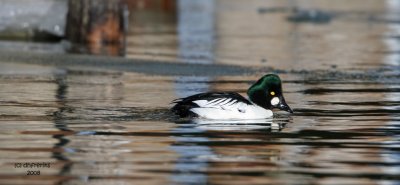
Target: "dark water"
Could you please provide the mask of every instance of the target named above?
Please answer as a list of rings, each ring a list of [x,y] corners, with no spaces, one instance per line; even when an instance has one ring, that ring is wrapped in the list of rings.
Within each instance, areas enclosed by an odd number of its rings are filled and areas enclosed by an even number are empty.
[[[400,184],[400,69],[399,10],[396,1],[319,1],[300,2],[232,1],[219,0],[194,3],[178,1],[178,7],[186,7],[179,15],[167,13],[141,14],[137,19],[148,16],[154,21],[144,21],[132,26],[127,53],[130,58],[199,63],[233,64],[261,69],[257,73],[227,76],[165,76],[113,71],[96,71],[4,63],[0,63],[0,184],[281,184]],[[199,92],[217,90],[245,93],[250,84],[266,73],[278,73],[282,78],[286,101],[294,110],[294,114],[277,111],[273,118],[265,120],[234,121],[186,120],[177,119],[168,112],[171,100]],[[24,164],[47,163],[40,167],[24,166]],[[28,171],[40,171],[40,175],[27,175]],[[291,6],[300,6],[300,11],[292,12]],[[187,14],[184,10],[192,10],[192,17]],[[209,17],[209,10],[218,12]],[[202,22],[203,26],[196,27],[196,22]],[[193,33],[198,33],[196,38],[189,36]],[[319,9],[315,14],[309,10]]]
[[[399,142],[400,130],[399,87],[398,74],[393,76],[379,73],[379,78],[364,75],[358,79],[341,74],[336,77],[331,73],[319,74],[319,79],[310,80],[307,74],[280,74],[283,80],[286,99],[295,111],[293,115],[278,111],[273,119],[242,122],[231,122],[199,120],[180,120],[173,117],[168,110],[170,101],[182,92],[201,91],[206,87],[215,90],[229,90],[243,92],[258,75],[234,77],[223,77],[182,81],[179,77],[151,76],[129,73],[76,71],[10,64],[2,65],[2,69],[19,71],[19,74],[2,72],[0,76],[0,121],[1,183],[6,184],[88,184],[126,184],[133,183],[148,184],[201,183],[232,184],[250,183],[259,184],[351,184],[399,184],[400,160]],[[50,168],[15,168],[16,163],[32,163],[41,162],[50,163]],[[40,176],[26,176],[27,170],[40,171]]]

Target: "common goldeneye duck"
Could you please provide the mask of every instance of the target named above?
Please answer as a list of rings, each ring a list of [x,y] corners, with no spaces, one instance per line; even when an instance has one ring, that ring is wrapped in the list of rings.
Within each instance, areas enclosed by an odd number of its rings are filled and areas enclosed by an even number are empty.
[[[271,117],[273,114],[271,110],[277,108],[288,112],[293,113],[291,109],[287,104],[282,94],[281,80],[276,74],[268,74],[261,78],[249,88],[247,92],[249,99],[245,98],[239,94],[234,92],[210,92],[197,94],[184,98],[177,99],[172,102],[176,104],[171,109],[173,112],[181,117],[199,117],[209,119],[261,119]]]

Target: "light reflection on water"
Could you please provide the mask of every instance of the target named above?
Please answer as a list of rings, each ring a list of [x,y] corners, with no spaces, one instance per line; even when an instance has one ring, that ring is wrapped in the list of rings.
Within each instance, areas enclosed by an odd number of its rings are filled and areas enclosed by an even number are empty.
[[[400,39],[384,39],[388,49],[389,53],[385,56],[384,63],[391,66],[399,68],[400,62],[400,53],[397,52],[400,50]],[[399,7],[400,3],[397,1],[387,0],[386,5],[388,10],[387,13],[387,19],[400,19]],[[388,163],[399,162],[400,160],[400,153],[394,154],[388,150],[384,150],[381,155],[383,160]],[[388,30],[387,36],[391,37],[400,35],[400,24],[388,24],[389,29]],[[400,166],[389,166],[381,169],[387,173],[396,174],[400,174]],[[393,102],[400,102],[399,95],[390,94],[385,97],[386,101]],[[388,128],[399,129],[399,119],[395,120],[389,121],[386,124]],[[384,143],[389,145],[397,142],[400,135],[399,133],[394,135],[393,139]],[[387,88],[392,89],[400,86],[393,84],[386,84]],[[399,110],[400,106],[398,105],[393,107],[394,110]],[[397,184],[395,183],[385,183],[388,184]]]

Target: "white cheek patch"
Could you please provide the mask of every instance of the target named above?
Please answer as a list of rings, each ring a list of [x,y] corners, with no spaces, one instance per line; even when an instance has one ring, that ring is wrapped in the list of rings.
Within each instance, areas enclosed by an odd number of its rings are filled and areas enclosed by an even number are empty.
[[[271,99],[271,105],[275,105],[274,106],[279,104],[280,102],[279,98],[277,97],[275,97]]]

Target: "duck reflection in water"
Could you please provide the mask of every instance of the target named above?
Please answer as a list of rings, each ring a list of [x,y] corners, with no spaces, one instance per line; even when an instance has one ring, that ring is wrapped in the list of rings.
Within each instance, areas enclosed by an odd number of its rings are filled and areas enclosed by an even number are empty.
[[[275,131],[279,131],[283,129],[290,120],[291,119],[285,118],[276,118],[256,119],[242,120],[238,119],[224,120],[216,120],[200,118],[193,118],[191,119],[181,119],[176,121],[176,123],[181,124],[193,124],[197,129],[206,130],[235,131],[235,130],[239,131],[250,130],[266,130],[274,132]]]

